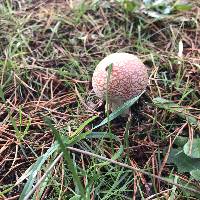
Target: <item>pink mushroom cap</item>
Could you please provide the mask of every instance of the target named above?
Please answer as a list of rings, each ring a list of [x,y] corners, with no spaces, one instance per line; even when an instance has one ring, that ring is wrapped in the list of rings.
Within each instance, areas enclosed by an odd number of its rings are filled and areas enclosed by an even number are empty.
[[[148,83],[148,75],[146,66],[142,62],[138,57],[132,54],[126,53],[114,53],[109,55],[99,62],[93,74],[92,81],[93,90],[98,97],[105,100],[106,92],[108,88],[108,93],[109,99],[112,105],[112,110],[117,107],[121,105],[123,102],[128,100],[140,94],[146,87]],[[112,65],[110,77],[108,85],[107,86],[108,74],[108,66]]]

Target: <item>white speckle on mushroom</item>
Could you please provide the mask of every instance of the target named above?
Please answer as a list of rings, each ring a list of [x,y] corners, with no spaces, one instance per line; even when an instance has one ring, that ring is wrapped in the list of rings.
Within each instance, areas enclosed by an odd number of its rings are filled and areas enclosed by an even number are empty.
[[[97,66],[93,74],[92,81],[93,90],[98,97],[105,100],[106,95],[106,91],[108,88],[108,95],[110,102],[111,106],[111,110],[113,111],[123,104],[126,101],[140,94],[146,87],[148,83],[148,76],[147,69],[140,59],[136,56],[132,54],[126,53],[113,53],[104,58]],[[107,67],[111,65],[112,63],[112,69],[108,85],[107,86],[107,82],[108,72]]]

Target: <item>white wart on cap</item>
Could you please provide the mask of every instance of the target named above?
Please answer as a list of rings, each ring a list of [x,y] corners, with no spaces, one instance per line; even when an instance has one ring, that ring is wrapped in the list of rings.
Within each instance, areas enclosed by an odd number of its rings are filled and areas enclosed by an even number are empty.
[[[121,105],[126,101],[140,94],[146,87],[148,83],[148,76],[147,69],[140,59],[136,56],[128,53],[113,53],[104,58],[97,66],[93,74],[92,81],[93,90],[98,97],[105,100],[106,95],[106,91],[108,88],[108,95],[110,102],[112,111]],[[107,87],[108,72],[108,68],[112,63],[112,68],[108,85]]]

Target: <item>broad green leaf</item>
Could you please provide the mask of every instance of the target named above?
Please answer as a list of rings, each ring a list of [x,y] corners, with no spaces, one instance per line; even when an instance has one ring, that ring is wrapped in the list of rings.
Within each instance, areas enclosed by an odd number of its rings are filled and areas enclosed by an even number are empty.
[[[144,90],[141,94],[131,99],[126,102],[121,106],[109,115],[109,121],[111,121],[120,115],[127,109],[131,107],[141,96],[144,92]],[[101,123],[93,128],[93,130],[104,125],[108,123],[108,118],[105,118]]]
[[[177,167],[179,172],[190,172],[190,171],[199,169],[200,171],[200,159],[198,159],[192,158],[188,156],[183,152],[182,148],[178,148],[180,149],[171,149],[169,157],[167,162],[170,163],[174,163]]]
[[[175,138],[174,144],[178,146],[178,147],[182,147],[187,143],[188,139],[188,137],[178,136]]]
[[[200,158],[200,138],[196,138],[198,139],[193,139],[192,143],[189,141],[185,144],[183,150],[184,148],[184,153],[188,156],[192,158]]]
[[[193,178],[199,181],[200,181],[200,169],[196,169],[198,170],[192,170],[190,173]]]

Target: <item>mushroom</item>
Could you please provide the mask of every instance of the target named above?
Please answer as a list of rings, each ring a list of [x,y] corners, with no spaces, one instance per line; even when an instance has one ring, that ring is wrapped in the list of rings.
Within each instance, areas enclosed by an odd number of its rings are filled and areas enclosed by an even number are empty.
[[[148,76],[147,69],[140,59],[136,56],[132,54],[126,53],[114,53],[109,55],[99,62],[93,74],[92,81],[93,90],[98,97],[105,100],[107,93],[109,100],[111,112],[115,110],[119,107],[125,102],[138,95],[145,89],[148,83]],[[108,69],[111,64],[112,66],[109,79],[108,78]],[[125,116],[129,113],[127,109],[121,116]]]

